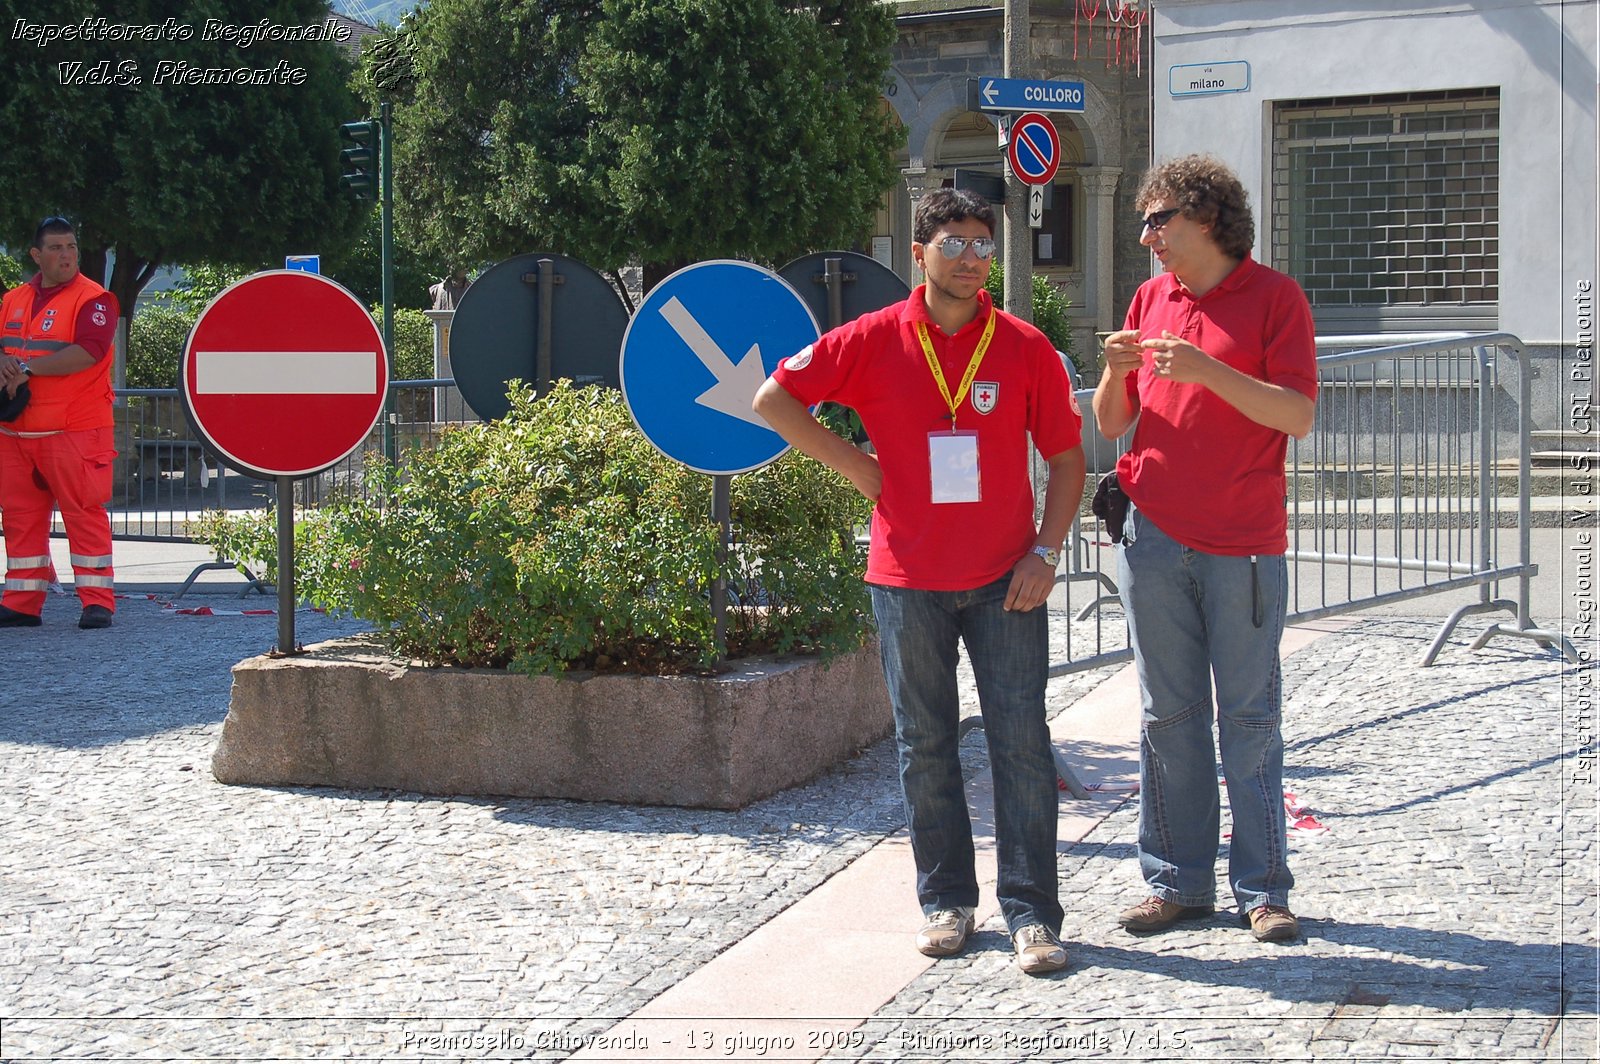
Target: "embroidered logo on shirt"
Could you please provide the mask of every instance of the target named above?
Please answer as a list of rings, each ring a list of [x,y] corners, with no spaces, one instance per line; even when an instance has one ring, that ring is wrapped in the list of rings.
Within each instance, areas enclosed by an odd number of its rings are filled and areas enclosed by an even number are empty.
[[[91,315],[91,319],[94,324],[98,326],[104,326],[107,320],[105,315],[99,311],[96,311]]]
[[[105,304],[96,302],[94,306],[96,310],[103,311],[108,310]]]
[[[808,345],[800,351],[786,359],[784,363],[786,369],[790,371],[798,371],[803,369],[811,363],[813,350],[812,345]]]
[[[1082,411],[1080,405],[1074,392],[1069,389],[1068,394],[1070,407],[1074,414],[1082,419]]]
[[[54,323],[54,319],[47,319],[42,322],[40,328],[42,332],[49,332]]]
[[[999,384],[995,382],[974,382],[971,394],[973,407],[979,414],[988,414],[995,409],[998,399]]]
[[[53,318],[57,313],[57,308],[49,308],[44,311],[45,318]]]

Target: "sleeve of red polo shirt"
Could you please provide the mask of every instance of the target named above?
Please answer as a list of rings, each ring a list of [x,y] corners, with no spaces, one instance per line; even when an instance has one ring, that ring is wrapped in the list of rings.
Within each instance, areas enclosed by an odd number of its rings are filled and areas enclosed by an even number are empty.
[[[73,343],[81,347],[91,355],[97,364],[104,360],[112,349],[118,320],[118,302],[111,293],[107,292],[84,302],[75,325]]]
[[[849,391],[851,377],[859,362],[853,355],[856,346],[855,339],[861,330],[863,320],[859,318],[825,334],[814,343],[781,361],[772,376],[792,397],[809,407],[824,401],[834,401],[850,406]]]
[[[1267,319],[1265,330],[1265,379],[1269,383],[1292,390],[1315,400],[1317,393],[1317,370],[1314,320],[1309,304],[1298,284],[1284,275],[1266,309]]]
[[[1041,338],[1030,346],[1030,356],[1035,366],[1036,400],[1030,413],[1029,429],[1038,452],[1047,459],[1080,445],[1082,441],[1082,419],[1069,376],[1059,355],[1047,339]]]

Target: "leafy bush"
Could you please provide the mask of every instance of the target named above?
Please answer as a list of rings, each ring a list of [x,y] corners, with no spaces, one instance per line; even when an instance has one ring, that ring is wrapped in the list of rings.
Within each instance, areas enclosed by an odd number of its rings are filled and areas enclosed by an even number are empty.
[[[126,385],[130,388],[175,388],[179,386],[178,369],[184,345],[197,317],[196,312],[178,306],[155,304],[140,309],[130,325],[126,370]]]
[[[393,380],[424,380],[433,378],[435,368],[433,350],[434,324],[421,310],[397,307],[395,313],[393,343],[394,349]],[[373,308],[373,318],[382,331],[382,307]]]
[[[22,260],[12,255],[0,253],[0,292],[6,291],[22,283],[24,274]]]
[[[1085,366],[1076,347],[1068,311],[1072,304],[1063,294],[1042,275],[1034,274],[1032,278],[1032,296],[1033,324],[1051,340],[1056,349],[1066,354],[1078,368],[1081,380],[1089,380],[1091,375],[1097,372],[1095,366]],[[986,287],[996,304],[1003,305],[1004,271],[1000,258],[995,256]]]
[[[315,604],[381,625],[395,652],[430,664],[501,667],[535,675],[575,668],[662,673],[705,670],[716,656],[709,591],[716,572],[717,531],[710,517],[711,480],[663,456],[636,430],[618,391],[559,383],[545,398],[514,384],[510,414],[499,421],[448,431],[437,447],[409,452],[400,466],[369,465],[370,500],[348,499],[299,515],[296,534],[296,591]],[[735,480],[731,500],[736,539],[728,571],[732,608],[726,638],[730,657],[771,652],[842,652],[859,647],[869,627],[862,555],[850,531],[866,517],[868,505],[844,480],[812,461],[793,455]],[[275,521],[270,510],[243,517],[209,514],[197,534],[228,558],[254,562],[276,575]]]

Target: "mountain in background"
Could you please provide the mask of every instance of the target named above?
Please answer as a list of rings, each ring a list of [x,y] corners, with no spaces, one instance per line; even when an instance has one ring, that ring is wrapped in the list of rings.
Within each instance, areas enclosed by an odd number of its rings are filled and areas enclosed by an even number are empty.
[[[330,7],[336,12],[352,19],[374,26],[385,24],[392,26],[397,24],[402,16],[419,5],[420,0],[332,0]]]

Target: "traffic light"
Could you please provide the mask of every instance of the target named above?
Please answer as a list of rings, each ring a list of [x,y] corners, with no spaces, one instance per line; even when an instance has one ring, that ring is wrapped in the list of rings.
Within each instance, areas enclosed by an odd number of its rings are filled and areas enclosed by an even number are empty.
[[[346,145],[341,152],[342,171],[341,185],[355,193],[358,198],[368,199],[377,197],[378,189],[376,162],[379,139],[379,122],[370,120],[345,123],[340,126],[340,137]]]

